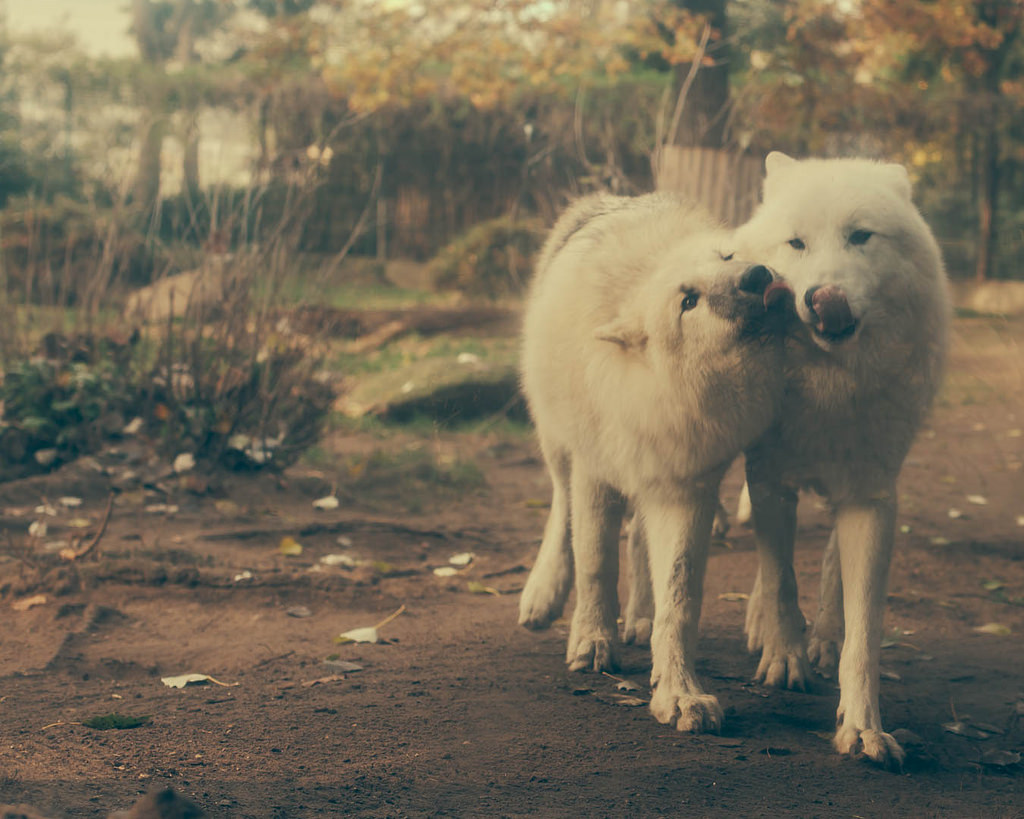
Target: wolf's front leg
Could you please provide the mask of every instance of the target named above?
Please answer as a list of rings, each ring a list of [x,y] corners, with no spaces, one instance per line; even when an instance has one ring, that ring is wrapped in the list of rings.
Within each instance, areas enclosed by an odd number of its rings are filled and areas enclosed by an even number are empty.
[[[639,645],[646,645],[650,643],[654,612],[654,601],[650,574],[647,536],[641,515],[635,512],[630,523],[627,550],[629,565],[629,595],[624,616],[623,642]]]
[[[705,692],[696,678],[695,660],[705,572],[711,529],[717,503],[715,494],[697,490],[678,505],[660,502],[645,502],[640,505],[648,538],[650,573],[653,584],[655,614],[651,639],[652,655],[652,682],[651,712],[661,723],[674,724],[678,731],[717,732],[721,727],[723,712],[716,697]]]
[[[837,530],[845,613],[845,638],[839,664],[840,697],[834,746],[840,753],[853,755],[861,752],[873,760],[889,768],[901,768],[905,752],[892,736],[882,730],[879,706],[879,666],[885,602],[893,542],[896,511],[895,490],[891,489],[867,502],[841,505],[837,513]]]
[[[571,460],[568,453],[560,452],[549,446],[544,446],[543,450],[552,482],[552,497],[550,510],[539,551],[522,593],[519,606],[519,624],[531,629],[545,629],[561,615],[573,581],[573,559],[571,542],[569,493],[570,489]]]
[[[570,670],[610,671],[616,669],[618,638],[617,630],[618,600],[619,536],[626,503],[621,494],[608,485],[598,480],[574,462],[570,481],[571,489],[572,550],[575,566],[576,601],[567,649],[567,660]]]
[[[825,676],[832,676],[836,673],[843,637],[843,601],[840,560],[837,532],[834,528],[827,545],[823,557],[819,588],[819,605],[808,643],[808,652],[809,658]]]
[[[752,651],[760,646],[762,652],[755,679],[768,685],[806,691],[812,678],[804,641],[805,621],[799,606],[797,586],[793,566],[797,497],[797,493],[772,481],[759,480],[749,473],[748,478],[759,561],[758,576],[748,604],[746,623],[748,646]]]

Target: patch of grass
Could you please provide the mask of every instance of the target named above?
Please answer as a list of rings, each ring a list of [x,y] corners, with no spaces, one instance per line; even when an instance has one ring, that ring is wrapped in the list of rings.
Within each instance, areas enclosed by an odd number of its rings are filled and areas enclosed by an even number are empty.
[[[441,458],[426,447],[413,447],[397,452],[378,450],[368,456],[351,457],[347,464],[347,489],[369,506],[392,507],[397,505],[410,512],[419,512],[441,499],[453,499],[482,489],[486,484],[485,475],[476,463],[458,458]]]
[[[442,305],[451,303],[452,299],[450,295],[430,291],[406,289],[384,284],[376,285],[352,285],[345,284],[326,288],[310,295],[315,303],[346,309],[379,309],[409,307],[433,304]]]

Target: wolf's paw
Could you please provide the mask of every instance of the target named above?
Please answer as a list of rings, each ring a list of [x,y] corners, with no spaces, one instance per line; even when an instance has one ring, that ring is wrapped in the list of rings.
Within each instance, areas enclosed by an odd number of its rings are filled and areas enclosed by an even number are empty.
[[[834,640],[811,633],[808,643],[808,658],[823,676],[834,679],[837,673],[841,647],[840,643]]]
[[[807,692],[812,689],[813,674],[803,646],[786,650],[772,651],[765,647],[754,678],[757,682],[773,687]]]
[[[570,671],[615,671],[618,666],[618,656],[616,641],[614,635],[593,634],[570,640],[566,660]]]
[[[653,624],[651,617],[634,617],[627,614],[624,622],[623,635],[623,642],[627,644],[632,644],[640,646],[646,646],[650,645]]]
[[[683,732],[702,733],[719,733],[724,716],[722,709],[716,697],[708,694],[695,695],[673,691],[668,686],[657,686],[652,695],[650,705],[651,714],[661,723],[675,725],[676,730]]]
[[[519,624],[531,630],[544,629],[561,616],[566,600],[567,592],[563,592],[555,583],[549,582],[547,578],[542,579],[531,573],[520,598],[519,607]]]
[[[901,771],[906,757],[905,751],[891,735],[880,730],[868,729],[861,730],[849,725],[842,725],[837,730],[833,742],[835,749],[841,754],[851,756],[864,756],[892,771]]]

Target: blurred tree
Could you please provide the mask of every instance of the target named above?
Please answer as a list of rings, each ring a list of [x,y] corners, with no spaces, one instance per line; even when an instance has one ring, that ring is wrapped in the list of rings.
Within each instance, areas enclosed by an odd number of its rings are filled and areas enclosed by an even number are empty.
[[[132,191],[134,202],[146,212],[152,212],[159,196],[162,146],[169,129],[172,114],[177,113],[182,123],[183,163],[183,183],[187,197],[193,200],[198,197],[200,186],[198,163],[199,132],[196,120],[200,106],[209,92],[210,73],[197,71],[196,39],[213,31],[234,12],[234,5],[216,0],[132,0],[132,27],[143,66],[138,76],[140,104],[139,151]]]
[[[25,191],[30,183],[27,166],[27,158],[18,139],[18,132],[19,121],[16,109],[16,92],[8,83],[0,89],[0,209],[5,206],[9,197]],[[0,73],[6,74],[9,69],[8,60],[9,44],[5,19],[0,15]]]
[[[1016,0],[862,0],[863,39],[875,43],[875,48],[863,48],[865,66],[874,74],[889,72],[889,78],[915,85],[920,92],[919,99],[937,106],[945,123],[938,123],[966,142],[977,214],[974,274],[981,281],[993,274],[1001,194],[1000,181],[1010,168],[1009,143],[1024,107],[1024,50],[1021,35],[1024,24],[1024,4]],[[920,120],[933,119],[924,114]]]

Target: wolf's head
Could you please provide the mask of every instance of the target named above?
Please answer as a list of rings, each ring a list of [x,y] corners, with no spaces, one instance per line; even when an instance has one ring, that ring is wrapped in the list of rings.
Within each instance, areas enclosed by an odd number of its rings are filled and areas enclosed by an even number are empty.
[[[721,250],[726,234],[699,234],[683,240],[661,259],[654,273],[622,307],[617,318],[596,330],[597,338],[619,345],[625,350],[644,351],[654,357],[664,356],[684,363],[683,368],[692,373],[707,366],[709,358],[745,341],[782,338],[793,315],[793,291],[775,272],[765,265],[740,260]]]
[[[853,344],[871,326],[913,321],[929,291],[941,287],[941,260],[934,239],[911,201],[911,184],[905,169],[899,165],[860,159],[809,160],[798,161],[776,151],[767,157],[762,205],[751,220],[735,232],[737,254],[762,260],[780,272],[795,290],[797,311],[815,343],[825,351],[839,350]]]

